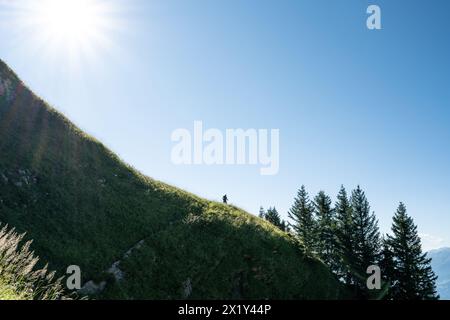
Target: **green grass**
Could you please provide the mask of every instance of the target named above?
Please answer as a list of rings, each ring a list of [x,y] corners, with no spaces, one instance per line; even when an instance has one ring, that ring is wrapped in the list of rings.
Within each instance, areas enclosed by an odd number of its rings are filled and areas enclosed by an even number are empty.
[[[36,267],[39,259],[29,249],[32,241],[23,241],[24,235],[18,235],[14,229],[10,229],[6,226],[0,226],[0,300],[29,300],[40,299],[49,300],[62,298],[62,294],[61,279],[54,279],[55,272],[48,272],[46,267],[40,269]]]
[[[11,285],[6,284],[1,281],[0,282],[0,300],[26,300],[26,298],[22,295],[18,294]]]
[[[83,273],[83,282],[92,279],[99,281],[109,277],[104,272],[130,248],[144,238],[146,243],[122,263],[121,267],[126,274],[125,280],[119,284],[110,280],[101,298],[118,298],[175,299],[183,297],[183,283],[191,281],[192,291],[188,298],[315,298],[332,299],[342,297],[341,287],[320,261],[304,256],[300,246],[294,239],[265,222],[239,209],[212,202],[144,176],[126,164],[99,142],[83,133],[64,117],[30,92],[0,60],[0,77],[13,79],[17,99],[11,104],[0,96],[0,222],[7,223],[34,240],[33,247],[42,259],[49,262],[49,266],[62,274],[68,265],[79,265]]]

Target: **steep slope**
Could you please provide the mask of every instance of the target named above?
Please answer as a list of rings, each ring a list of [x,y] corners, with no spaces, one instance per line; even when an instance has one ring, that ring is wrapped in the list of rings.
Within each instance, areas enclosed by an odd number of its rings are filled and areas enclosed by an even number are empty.
[[[69,265],[79,265],[82,271],[83,283],[89,282],[89,288],[95,289],[94,282],[102,288],[98,292],[101,298],[175,299],[180,298],[278,298],[331,299],[343,297],[341,287],[321,262],[303,255],[301,247],[296,241],[265,222],[236,208],[211,202],[144,176],[124,163],[99,142],[83,133],[65,118],[28,90],[12,71],[0,59],[0,222],[14,226],[19,233],[26,232],[28,239],[33,239],[33,248],[39,256],[62,274]]]
[[[432,267],[438,277],[437,283],[438,291],[440,295],[442,300],[450,300],[450,248],[441,248],[441,249],[429,251],[428,255],[432,260]]]

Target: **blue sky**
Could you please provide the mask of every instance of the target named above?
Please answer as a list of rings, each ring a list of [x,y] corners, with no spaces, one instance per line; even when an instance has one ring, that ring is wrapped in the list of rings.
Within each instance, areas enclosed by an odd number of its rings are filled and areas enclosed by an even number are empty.
[[[130,164],[150,176],[183,188],[210,199],[218,200],[227,192],[231,202],[255,214],[261,206],[275,206],[285,216],[299,187],[304,183],[312,195],[323,189],[335,198],[341,183],[350,190],[360,184],[365,190],[383,231],[389,231],[392,215],[400,201],[405,202],[423,237],[426,249],[450,245],[450,210],[448,205],[450,192],[450,152],[448,146],[450,135],[450,49],[448,16],[450,12],[450,2],[443,0],[426,1],[342,0],[263,1],[151,0],[110,0],[113,5],[105,14],[112,22],[90,45],[90,49],[70,54],[62,40],[46,45],[36,39],[40,29],[22,25],[16,11],[25,9],[11,6],[11,1],[0,0],[0,55],[35,92],[65,114],[84,130],[98,138]],[[280,172],[274,176],[261,176],[256,166],[174,166],[169,158],[174,143],[169,139],[172,131],[178,128],[192,129],[195,120],[201,120],[206,128],[249,128],[280,129]],[[372,32],[366,28],[366,10],[369,4],[378,4],[382,11],[382,30]]]

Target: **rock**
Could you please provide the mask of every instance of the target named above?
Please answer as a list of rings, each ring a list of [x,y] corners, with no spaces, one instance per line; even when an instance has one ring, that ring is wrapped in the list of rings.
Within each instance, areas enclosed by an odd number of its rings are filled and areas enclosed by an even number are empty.
[[[106,284],[105,280],[98,285],[92,281],[88,281],[79,292],[80,294],[89,295],[98,293],[104,290]],[[121,260],[117,260],[119,261],[114,262],[110,268],[106,272],[113,275],[114,279],[118,282],[122,281],[125,277],[125,273],[120,269]],[[127,251],[123,256],[123,260],[124,259],[128,258],[134,250],[139,249],[145,242],[145,240],[141,240]]]
[[[94,281],[90,281],[86,283],[85,283],[83,287],[78,291],[79,294],[84,295],[93,295],[97,294],[101,292],[105,289],[106,285],[106,281],[102,281],[100,284],[96,284]]]
[[[16,182],[13,184],[17,187],[22,187],[23,185],[23,183],[19,181],[20,182]]]
[[[119,268],[120,262],[121,261],[117,261],[113,263],[113,265],[106,271],[111,274],[112,274],[117,282],[120,282],[124,277],[124,272]]]
[[[23,176],[22,179],[23,182],[27,185],[29,185],[29,181],[27,176]]]
[[[8,183],[9,180],[3,173],[0,175],[4,182],[7,183]]]
[[[9,79],[4,80],[0,78],[0,96],[4,96],[7,102],[12,102],[15,98],[15,94],[11,80]]]
[[[125,253],[123,256],[124,259],[128,258],[133,252],[134,250],[138,250],[139,249],[144,245],[145,241],[146,240],[142,240],[140,241],[133,246],[126,252]]]
[[[106,185],[106,179],[98,179],[97,182],[99,183],[101,187],[105,187]]]
[[[185,299],[189,298],[192,293],[192,282],[190,278],[187,279],[187,280],[183,282],[182,286],[183,290],[183,299]]]
[[[131,248],[124,254],[123,258],[125,259],[129,257],[133,251],[141,248],[145,242],[145,240],[140,240],[142,241],[139,241],[136,245]]]

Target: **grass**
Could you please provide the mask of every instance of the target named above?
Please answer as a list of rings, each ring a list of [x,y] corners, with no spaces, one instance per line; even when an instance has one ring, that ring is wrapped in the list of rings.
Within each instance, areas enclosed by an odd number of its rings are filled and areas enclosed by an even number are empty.
[[[24,297],[16,293],[13,288],[9,285],[3,284],[5,283],[0,282],[0,300],[25,300]]]
[[[99,298],[126,299],[138,298],[151,299],[175,299],[185,297],[189,292],[188,298],[277,298],[332,299],[342,297],[341,287],[320,261],[305,256],[297,242],[271,225],[237,208],[208,201],[176,188],[144,176],[126,164],[99,142],[88,136],[26,88],[9,68],[0,61],[0,78],[11,78],[16,98],[12,103],[0,96],[0,222],[7,223],[34,240],[33,247],[42,259],[49,262],[50,267],[63,275],[68,265],[75,264],[81,266],[83,282],[93,279],[97,281],[108,280],[108,286]],[[145,244],[120,264],[126,276],[121,283],[113,282],[104,272],[140,240],[145,240]]]
[[[35,268],[39,259],[29,249],[31,241],[23,243],[23,239],[25,235],[18,235],[13,229],[9,230],[6,225],[0,228],[0,300],[31,300],[35,299],[44,300],[49,300],[62,298],[62,292],[61,279],[54,279],[55,272],[48,272],[46,266],[42,269]]]

